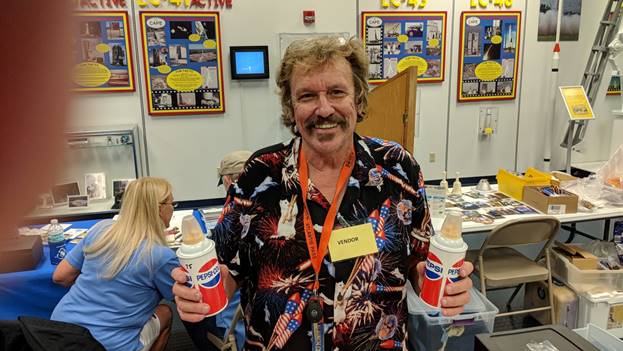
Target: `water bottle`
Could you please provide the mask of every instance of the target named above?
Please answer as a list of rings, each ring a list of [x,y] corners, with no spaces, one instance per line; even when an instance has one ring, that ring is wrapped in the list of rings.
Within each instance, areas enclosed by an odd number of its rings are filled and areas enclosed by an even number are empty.
[[[56,265],[60,263],[66,255],[67,251],[65,245],[64,231],[62,226],[59,224],[57,219],[52,219],[50,222],[50,226],[48,230],[48,244],[50,252],[50,259],[52,265]]]

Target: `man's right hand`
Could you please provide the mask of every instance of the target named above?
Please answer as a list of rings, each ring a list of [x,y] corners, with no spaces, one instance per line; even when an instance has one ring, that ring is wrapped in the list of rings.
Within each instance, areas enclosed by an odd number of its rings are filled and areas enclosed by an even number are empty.
[[[171,276],[176,282],[172,289],[180,318],[185,321],[190,322],[198,322],[204,319],[210,310],[210,305],[201,302],[202,298],[199,290],[186,286],[187,277],[185,273],[178,267],[171,272]],[[235,280],[230,276],[229,271],[226,265],[221,264],[220,267],[221,276],[228,299],[231,299],[237,287]]]
[[[201,302],[202,298],[199,290],[186,286],[187,276],[179,267],[174,269],[171,273],[172,278],[176,281],[172,289],[175,299],[177,310],[182,320],[190,322],[198,322],[204,319],[210,310],[210,306]]]

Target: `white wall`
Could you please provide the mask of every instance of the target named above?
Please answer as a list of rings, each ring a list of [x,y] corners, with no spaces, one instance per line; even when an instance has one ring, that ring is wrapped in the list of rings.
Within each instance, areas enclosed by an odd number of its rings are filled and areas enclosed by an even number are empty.
[[[220,10],[226,114],[152,118],[141,105],[144,100],[142,58],[137,48],[140,44],[137,8],[130,9],[133,25],[134,60],[136,64],[137,93],[80,95],[76,100],[72,125],[79,126],[137,123],[143,131],[147,141],[148,174],[168,178],[173,184],[177,200],[188,200],[221,197],[224,192],[216,188],[217,178],[215,168],[223,155],[234,149],[256,149],[291,138],[289,131],[282,127],[279,118],[280,110],[274,80],[279,58],[279,33],[339,32],[358,33],[359,11],[382,11],[380,0],[341,1],[323,0],[276,1],[260,0],[248,2],[234,0],[233,8]],[[514,0],[512,10],[522,11],[521,42],[516,100],[456,103],[460,12],[469,9],[469,0],[428,1],[425,11],[448,11],[447,21],[445,82],[418,85],[418,130],[415,143],[415,154],[427,179],[440,179],[442,170],[447,169],[452,177],[458,169],[462,176],[494,175],[499,167],[522,170],[530,166],[540,167],[543,158],[544,116],[549,114],[549,82],[552,42],[536,42],[539,0]],[[606,0],[590,0],[583,3],[580,37],[579,42],[563,42],[560,64],[560,84],[579,84],[581,76]],[[607,159],[610,142],[610,111],[618,102],[618,97],[605,97],[606,77],[594,108],[598,118],[590,124],[586,139],[574,154],[574,161],[594,161]],[[230,80],[228,49],[230,45],[254,45],[269,45],[271,77],[268,81],[243,82]],[[487,140],[481,140],[477,135],[478,114],[480,106],[499,107],[498,133]],[[558,146],[565,127],[563,108],[558,98],[558,120],[555,127],[560,135],[552,140]],[[302,22],[302,10],[316,10],[316,25],[306,26]],[[554,146],[553,151],[558,165],[564,163],[564,150]],[[435,154],[435,162],[429,162],[430,153]],[[406,6],[396,10],[407,11]]]

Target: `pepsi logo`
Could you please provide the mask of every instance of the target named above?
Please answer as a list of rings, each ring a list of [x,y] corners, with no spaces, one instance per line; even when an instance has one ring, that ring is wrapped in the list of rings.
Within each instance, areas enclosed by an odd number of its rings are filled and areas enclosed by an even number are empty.
[[[205,288],[214,288],[219,284],[220,280],[220,270],[217,259],[215,258],[210,260],[200,268],[196,276],[196,280],[198,284]]]
[[[437,262],[432,261],[430,257],[429,257],[425,265],[426,265],[426,269],[425,274],[427,279],[432,280],[437,280],[441,278],[441,275],[443,271],[443,267]]]

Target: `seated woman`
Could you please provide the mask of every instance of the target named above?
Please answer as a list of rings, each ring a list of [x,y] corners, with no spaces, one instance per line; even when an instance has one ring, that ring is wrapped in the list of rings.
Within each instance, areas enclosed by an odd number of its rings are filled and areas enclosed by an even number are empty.
[[[164,350],[169,337],[171,324],[171,309],[166,305],[158,303],[163,298],[173,300],[171,271],[179,265],[176,254],[166,246],[164,233],[173,213],[173,197],[170,183],[163,179],[150,177],[143,177],[128,184],[117,221],[105,220],[95,225],[88,234],[65,258],[56,269],[53,276],[54,282],[71,287],[53,311],[51,319],[80,325],[88,329],[95,338],[108,350]]]

